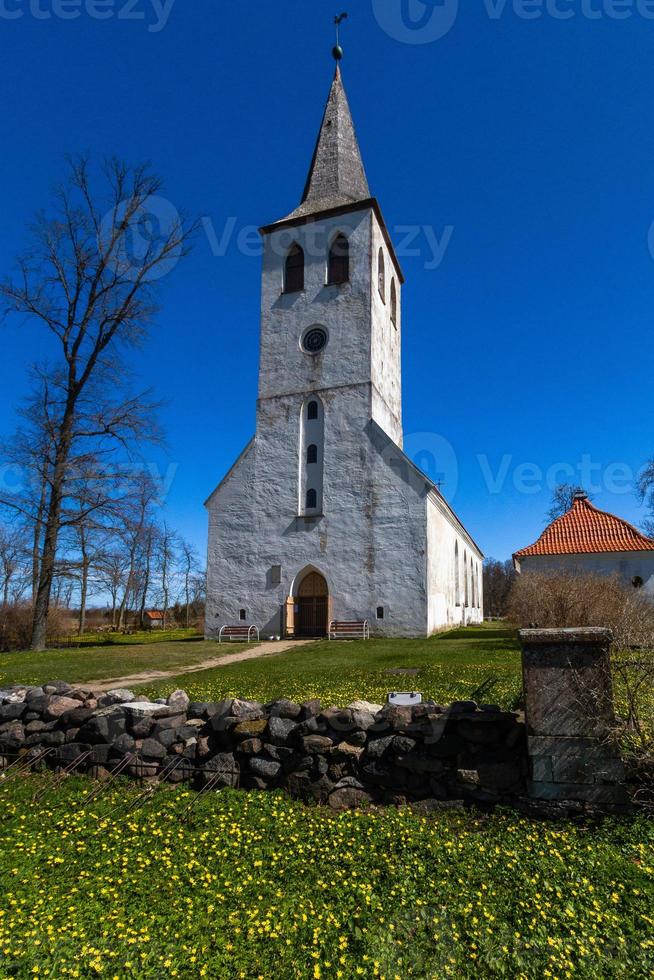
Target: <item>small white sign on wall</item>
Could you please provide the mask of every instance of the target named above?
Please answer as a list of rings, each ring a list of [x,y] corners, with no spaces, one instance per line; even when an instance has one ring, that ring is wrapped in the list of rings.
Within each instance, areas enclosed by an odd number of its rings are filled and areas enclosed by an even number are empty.
[[[412,706],[422,703],[422,694],[419,692],[390,692],[388,695],[388,703],[397,706]]]

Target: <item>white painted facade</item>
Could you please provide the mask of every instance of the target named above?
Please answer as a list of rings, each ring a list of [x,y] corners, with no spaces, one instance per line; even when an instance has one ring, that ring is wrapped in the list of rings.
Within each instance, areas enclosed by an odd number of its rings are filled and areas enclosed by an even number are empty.
[[[402,452],[401,367],[401,301],[402,277],[376,201],[361,192],[358,199],[336,203],[265,228],[262,277],[260,353],[256,435],[208,500],[209,530],[206,630],[209,637],[217,636],[220,626],[245,620],[260,627],[263,635],[297,632],[300,587],[306,575],[317,570],[327,583],[327,620],[368,620],[373,635],[422,636],[450,625],[482,621],[482,553],[436,488]],[[339,232],[349,244],[349,282],[327,285],[329,247]],[[293,244],[304,249],[304,289],[284,292],[284,266]],[[323,327],[329,339],[320,353],[307,353],[301,344],[309,328]],[[337,74],[325,115],[336,97],[341,114],[348,106]],[[391,289],[396,296],[394,324],[392,316]],[[384,265],[380,291],[380,256]],[[307,462],[309,446],[315,462]]]
[[[533,571],[548,574],[559,572],[574,574],[590,574],[610,577],[616,576],[627,584],[636,585],[654,599],[654,551],[629,551],[627,552],[611,552],[584,554],[548,555],[525,556],[516,561],[517,571],[522,574]]]

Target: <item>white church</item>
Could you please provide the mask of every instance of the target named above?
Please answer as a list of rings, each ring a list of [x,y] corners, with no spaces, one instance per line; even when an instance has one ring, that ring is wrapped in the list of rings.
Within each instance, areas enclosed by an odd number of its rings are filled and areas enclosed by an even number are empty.
[[[209,520],[206,636],[216,638],[222,625],[254,624],[264,635],[325,636],[331,621],[368,621],[373,636],[423,636],[453,625],[482,621],[482,552],[433,482],[403,452],[401,387],[402,273],[377,200],[371,197],[338,63],[300,205],[286,217],[261,229],[264,243],[256,433],[207,501]]]

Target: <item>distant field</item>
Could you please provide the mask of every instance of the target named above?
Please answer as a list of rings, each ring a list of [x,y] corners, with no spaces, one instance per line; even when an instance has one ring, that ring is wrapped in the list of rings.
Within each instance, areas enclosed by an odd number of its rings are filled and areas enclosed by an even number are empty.
[[[147,669],[162,670],[173,669],[201,662],[216,656],[223,652],[234,652],[238,645],[227,646],[204,640],[197,633],[177,631],[171,634],[146,633],[135,636],[117,636],[115,642],[94,647],[54,649],[38,653],[20,652],[0,654],[0,685],[5,686],[22,683],[39,684],[51,680],[77,681],[81,682],[122,676]],[[245,644],[238,644],[239,651],[244,648]]]

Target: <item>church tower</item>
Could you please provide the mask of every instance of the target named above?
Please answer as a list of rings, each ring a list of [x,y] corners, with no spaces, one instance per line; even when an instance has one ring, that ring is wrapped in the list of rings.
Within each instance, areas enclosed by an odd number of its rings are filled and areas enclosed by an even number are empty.
[[[256,435],[208,501],[209,521],[207,636],[215,635],[221,625],[246,621],[273,635],[324,635],[330,620],[371,620],[371,631],[391,635],[418,635],[457,618],[455,592],[464,565],[455,576],[454,566],[465,553],[470,596],[481,596],[471,577],[480,575],[479,552],[436,488],[402,453],[401,356],[401,292],[404,279],[377,200],[371,196],[338,61],[299,206],[285,217],[261,228],[264,245],[261,298],[259,378]],[[444,519],[450,530],[444,536],[437,524]],[[448,550],[438,560],[434,542]],[[435,537],[429,554],[430,526]],[[456,535],[465,538],[455,550]]]
[[[322,392],[332,402],[341,390],[347,400],[358,390],[367,419],[374,418],[399,446],[402,441],[401,402],[401,294],[402,274],[377,201],[371,197],[340,70],[337,64],[300,205],[286,217],[261,229],[264,241],[259,380],[260,411],[265,413],[273,407],[266,403],[295,391]]]

